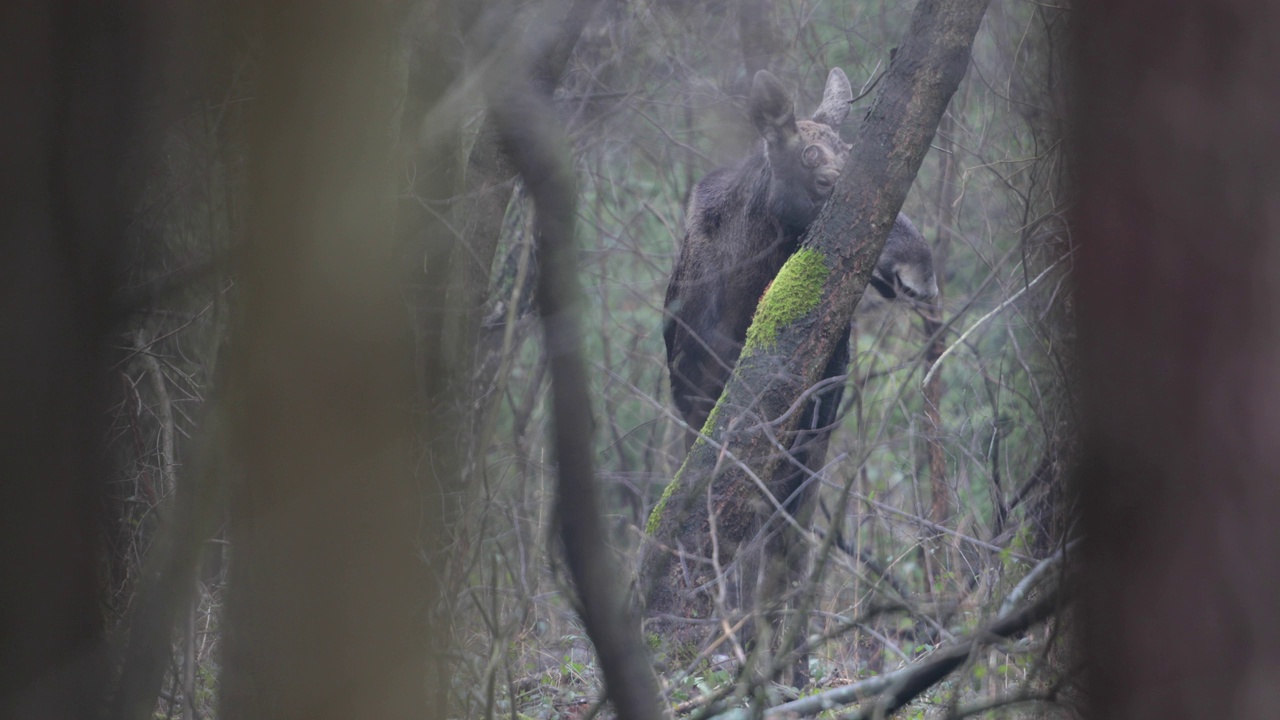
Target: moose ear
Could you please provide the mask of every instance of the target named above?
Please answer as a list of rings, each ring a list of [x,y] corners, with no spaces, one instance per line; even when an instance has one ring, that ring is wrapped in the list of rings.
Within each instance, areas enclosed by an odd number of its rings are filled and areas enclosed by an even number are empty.
[[[838,128],[849,114],[853,97],[851,86],[846,75],[840,68],[836,67],[830,71],[821,104],[812,117],[813,122],[823,123],[833,128]]]
[[[770,145],[786,145],[798,134],[794,114],[794,104],[781,82],[772,74],[765,70],[760,70],[754,76],[749,105],[751,119],[758,131]]]

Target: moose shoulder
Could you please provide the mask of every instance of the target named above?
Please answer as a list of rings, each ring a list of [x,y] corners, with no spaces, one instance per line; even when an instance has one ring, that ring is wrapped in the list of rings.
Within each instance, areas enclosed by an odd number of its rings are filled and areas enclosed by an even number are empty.
[[[738,358],[757,303],[786,260],[798,249],[800,239],[825,203],[845,165],[849,148],[836,131],[849,113],[853,92],[842,69],[831,69],[820,106],[810,120],[795,120],[793,99],[775,76],[763,70],[754,76],[748,112],[762,140],[758,149],[735,165],[714,170],[693,187],[686,212],[684,240],[666,293],[664,335],[674,400],[685,422],[695,431],[703,427]],[[928,244],[904,216],[899,215],[870,282],[881,298],[893,299],[900,293],[925,299],[937,295]],[[815,399],[826,407],[805,413],[808,430],[824,427],[833,421],[840,388]],[[846,341],[833,359],[828,375],[844,374],[848,361]],[[686,443],[691,444],[696,436],[690,431]]]

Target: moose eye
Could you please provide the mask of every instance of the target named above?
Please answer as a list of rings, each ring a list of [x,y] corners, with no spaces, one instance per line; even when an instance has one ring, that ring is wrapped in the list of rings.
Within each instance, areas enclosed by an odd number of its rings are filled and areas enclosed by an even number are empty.
[[[822,148],[815,144],[806,146],[802,153],[802,163],[807,167],[812,168],[817,166],[821,163],[823,156]]]

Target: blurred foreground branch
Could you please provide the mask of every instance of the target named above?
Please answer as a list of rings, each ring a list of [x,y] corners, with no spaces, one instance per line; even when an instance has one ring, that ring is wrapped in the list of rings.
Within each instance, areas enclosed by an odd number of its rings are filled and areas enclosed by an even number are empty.
[[[663,717],[655,676],[625,589],[624,572],[610,552],[603,526],[589,440],[593,427],[578,315],[580,291],[577,279],[574,237],[576,190],[564,141],[554,129],[558,121],[545,102],[515,80],[491,95],[490,109],[507,153],[529,189],[535,203],[540,267],[536,294],[543,323],[550,372],[554,418],[554,444],[559,480],[556,496],[556,514],[567,562],[579,595],[583,622],[599,656],[608,694],[620,718],[627,720],[654,720]]]

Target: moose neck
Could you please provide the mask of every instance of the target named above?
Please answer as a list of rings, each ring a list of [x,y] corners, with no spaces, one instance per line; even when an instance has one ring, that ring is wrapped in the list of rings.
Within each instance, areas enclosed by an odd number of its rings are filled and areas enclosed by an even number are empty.
[[[752,223],[759,222],[766,227],[773,226],[777,232],[760,238],[766,245],[788,256],[797,248],[801,237],[816,216],[822,205],[811,198],[802,180],[786,177],[786,167],[781,167],[761,148],[747,158],[740,176],[748,200],[746,204],[747,212],[754,217]]]

